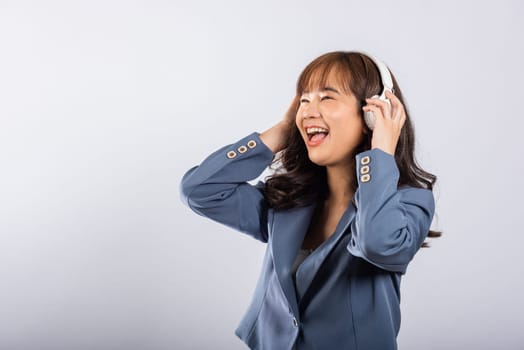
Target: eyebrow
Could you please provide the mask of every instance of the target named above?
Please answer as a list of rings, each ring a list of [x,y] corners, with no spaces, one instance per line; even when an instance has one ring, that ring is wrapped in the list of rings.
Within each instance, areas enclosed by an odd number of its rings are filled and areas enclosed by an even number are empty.
[[[340,92],[334,88],[329,86],[325,87],[324,88],[322,91],[330,91],[334,92],[338,94],[340,94]]]
[[[341,93],[336,89],[332,87],[328,86],[325,87],[320,90],[323,91],[329,91],[339,94]],[[311,91],[307,90],[304,90],[303,93],[308,93]]]

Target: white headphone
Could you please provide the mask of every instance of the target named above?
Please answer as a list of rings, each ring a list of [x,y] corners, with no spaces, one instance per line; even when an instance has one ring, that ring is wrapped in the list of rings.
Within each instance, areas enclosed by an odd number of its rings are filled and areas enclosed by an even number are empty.
[[[384,88],[380,95],[375,95],[371,98],[378,98],[389,103],[390,102],[385,95],[385,92],[388,91],[393,92],[393,83],[391,75],[389,70],[385,64],[373,56],[369,54],[364,52],[359,52],[367,56],[374,62],[378,69],[380,74],[382,83]],[[375,118],[373,112],[369,111],[364,111],[364,119],[369,129],[373,130],[375,122]]]

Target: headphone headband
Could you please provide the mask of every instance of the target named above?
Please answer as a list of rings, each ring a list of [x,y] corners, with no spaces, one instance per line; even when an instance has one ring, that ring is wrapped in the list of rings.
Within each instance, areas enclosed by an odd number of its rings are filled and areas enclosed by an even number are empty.
[[[377,58],[370,54],[365,52],[360,51],[359,54],[360,53],[366,56],[372,60],[378,69],[380,74],[382,83],[384,87],[384,88],[380,95],[380,98],[386,98],[385,95],[385,91],[387,90],[391,92],[393,92],[393,83],[391,75],[389,70],[385,64]]]

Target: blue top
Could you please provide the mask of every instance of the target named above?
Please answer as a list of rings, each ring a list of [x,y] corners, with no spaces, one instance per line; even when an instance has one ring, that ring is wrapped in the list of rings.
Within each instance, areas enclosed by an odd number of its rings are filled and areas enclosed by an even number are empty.
[[[286,210],[275,210],[269,207],[262,194],[263,182],[252,185],[247,182],[256,178],[270,165],[275,155],[262,141],[258,132],[254,132],[236,142],[220,148],[185,173],[180,184],[181,200],[196,213],[239,231],[267,244],[260,275],[251,303],[234,333],[252,349],[284,350],[336,349],[387,350],[397,348],[396,338],[400,328],[400,281],[408,265],[426,238],[434,213],[434,198],[431,190],[409,187],[398,187],[399,171],[393,156],[377,148],[355,155],[358,188],[354,196],[357,207],[352,202],[342,216],[334,233],[308,256],[298,267],[294,284],[292,269],[317,204]]]

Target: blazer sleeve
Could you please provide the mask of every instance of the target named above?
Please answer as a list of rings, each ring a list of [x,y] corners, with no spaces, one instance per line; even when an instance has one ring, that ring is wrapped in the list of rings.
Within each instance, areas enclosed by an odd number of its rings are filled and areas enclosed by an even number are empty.
[[[358,208],[356,216],[351,226],[352,232],[347,248],[351,254],[362,258],[383,269],[404,274],[407,266],[423,243],[426,237],[433,218],[435,206],[433,192],[427,189],[410,187],[397,188],[400,173],[395,160],[393,156],[379,148],[375,148],[356,155],[356,169],[358,181],[358,187],[355,197]]]
[[[255,185],[251,185],[247,181],[252,180],[260,175],[271,163],[275,154],[261,141],[259,132],[254,132],[234,143],[224,146],[211,154],[198,165],[191,168],[183,175],[179,187],[181,201],[198,214],[208,218],[251,236],[256,239],[264,242],[268,241],[267,214],[268,208],[262,192],[264,184],[261,180]]]

